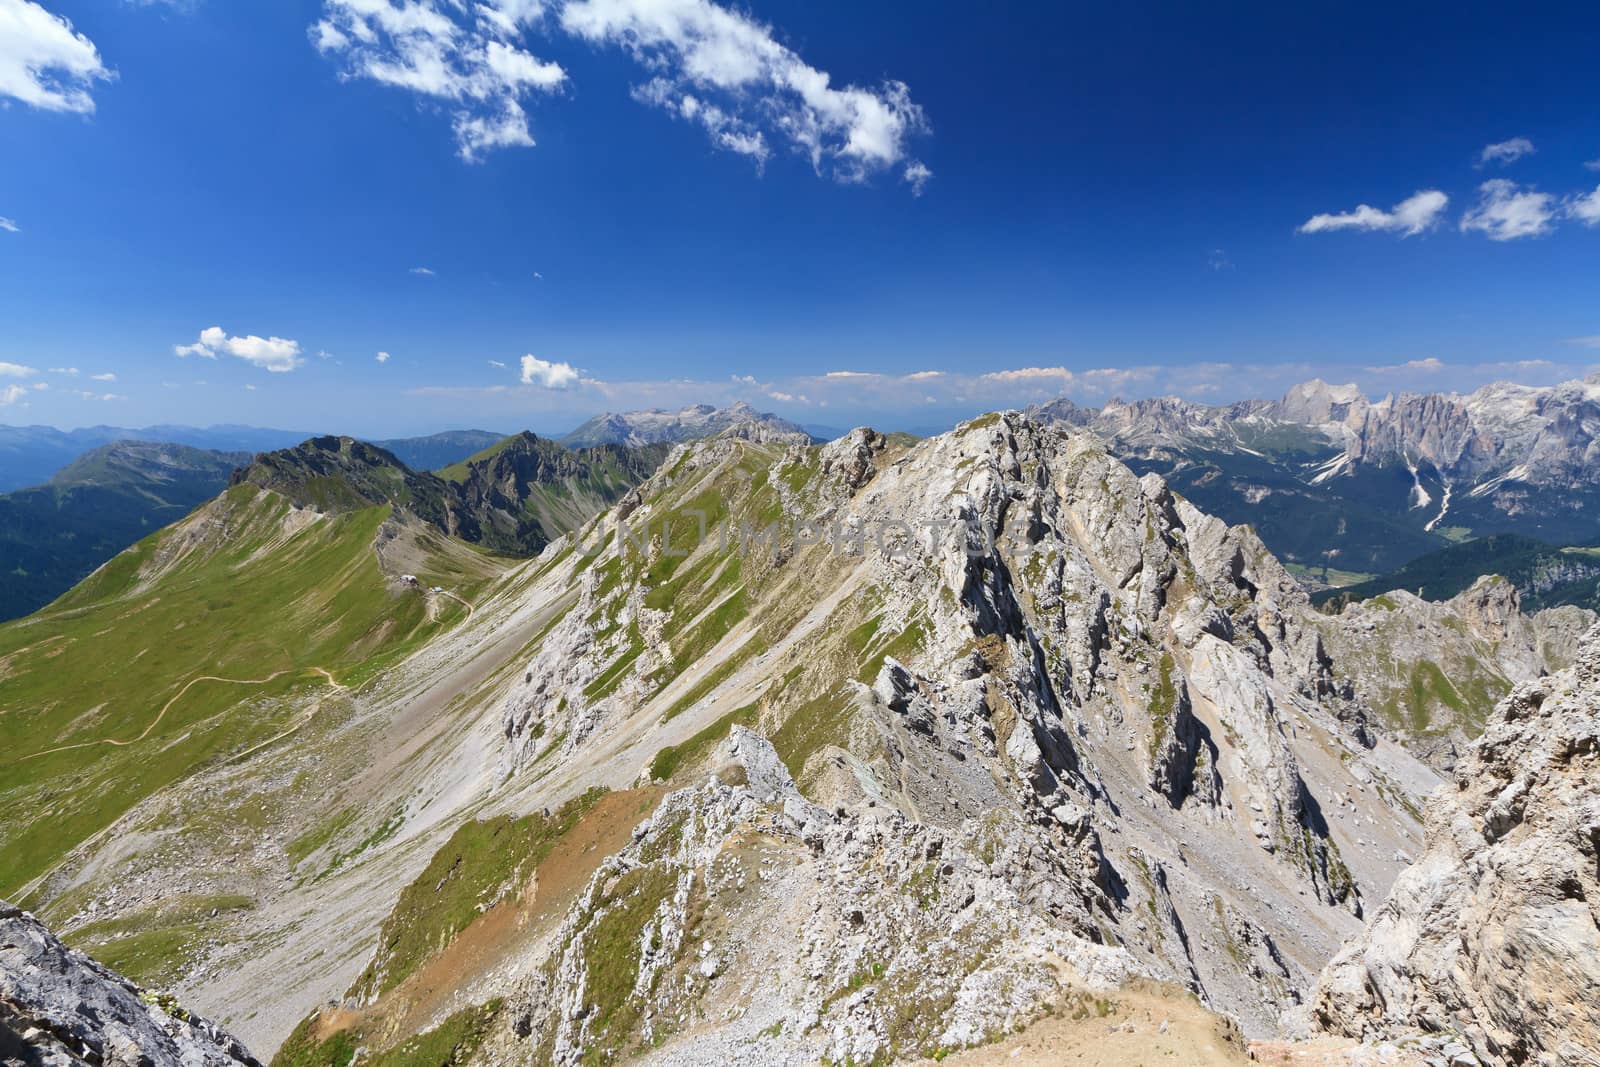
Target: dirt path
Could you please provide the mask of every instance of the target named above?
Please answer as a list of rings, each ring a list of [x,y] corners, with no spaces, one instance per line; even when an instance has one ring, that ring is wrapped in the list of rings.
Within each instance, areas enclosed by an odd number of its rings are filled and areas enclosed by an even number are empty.
[[[463,605],[468,610],[468,621],[476,614],[476,608],[472,603],[452,592],[440,588],[439,595],[452,599]]]
[[[1186,1067],[1246,1067],[1253,1059],[1237,1029],[1221,1017],[1211,1014],[1181,990],[1143,982],[1106,994],[1085,994],[1058,1015],[1038,1021],[1021,1032],[992,1044],[942,1057],[943,1064],[965,1067],[1065,1067],[1127,1067],[1134,1064],[1180,1064]],[[920,1060],[917,1067],[931,1067],[933,1060]]]
[[[161,722],[171,707],[185,696],[194,685],[203,682],[212,682],[235,685],[261,685],[269,683],[285,675],[304,673],[320,674],[336,690],[342,691],[348,688],[340,683],[323,667],[307,668],[286,668],[261,679],[232,679],[208,675],[193,678],[161,708],[154,720],[135,738],[124,740],[105,738],[59,746],[26,755],[23,760],[41,757],[56,753],[103,744],[122,747],[133,745],[145,739]]]

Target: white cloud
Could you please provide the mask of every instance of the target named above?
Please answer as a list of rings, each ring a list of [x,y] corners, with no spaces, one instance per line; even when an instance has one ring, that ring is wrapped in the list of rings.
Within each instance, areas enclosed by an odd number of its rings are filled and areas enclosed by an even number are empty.
[[[1565,343],[1593,349],[1600,349],[1600,335],[1593,335],[1591,336],[1579,337],[1568,339]]]
[[[12,233],[17,233],[21,231],[19,227],[11,218],[0,216],[0,230]]]
[[[1592,192],[1569,197],[1565,204],[1568,215],[1588,226],[1600,225],[1600,186],[1597,186]]]
[[[1487,145],[1482,149],[1477,165],[1481,167],[1493,163],[1503,165],[1509,164],[1536,151],[1535,147],[1531,141],[1524,137],[1515,137],[1505,141]]]
[[[49,369],[49,373],[72,377],[78,376],[80,372],[78,368],[74,367],[53,367]]]
[[[526,385],[539,385],[549,389],[565,389],[580,381],[580,373],[567,362],[550,362],[529,354],[521,357],[521,382]]]
[[[489,366],[498,369],[506,369],[507,364],[501,361],[491,359],[487,361]]]
[[[1584,162],[1584,168],[1593,171],[1600,171],[1600,159]]]
[[[1436,225],[1449,202],[1448,196],[1439,190],[1423,190],[1402,201],[1386,212],[1362,203],[1352,211],[1336,214],[1317,214],[1300,226],[1298,232],[1308,234],[1348,229],[1397,232],[1406,237],[1422,233]]]
[[[704,127],[716,146],[765,162],[769,137],[779,139],[809,159],[814,169],[846,182],[862,181],[872,174],[905,163],[905,177],[918,192],[929,175],[926,168],[908,159],[907,140],[928,128],[925,117],[904,83],[890,80],[877,89],[832,86],[832,76],[807,64],[797,53],[777,41],[771,28],[709,0],[570,0],[559,15],[562,28],[588,41],[621,46],[652,73],[652,79],[634,93],[637,98]]]
[[[1047,379],[1070,381],[1074,376],[1073,371],[1059,367],[1030,367],[1016,368],[986,373],[981,376],[983,380],[1002,383],[1031,382]]]
[[[173,346],[175,353],[181,357],[196,356],[215,360],[220,352],[231,355],[272,373],[288,373],[304,363],[298,341],[276,337],[264,338],[253,335],[232,338],[220,327],[213,326],[202,330],[195,344]]]
[[[1480,185],[1481,198],[1478,205],[1463,217],[1460,224],[1462,232],[1477,231],[1496,241],[1507,241],[1525,237],[1540,236],[1551,232],[1556,203],[1552,195],[1519,188],[1516,183],[1505,179],[1494,179]]]
[[[419,266],[410,268],[409,273],[414,275],[431,277],[435,276],[436,272],[428,267]]]
[[[35,368],[13,363],[0,361],[0,377],[13,377],[20,378],[33,376],[38,373]]]
[[[375,361],[381,364],[387,363],[390,359],[390,354],[386,351],[378,351],[374,357]]]
[[[1365,368],[1369,373],[1382,375],[1402,373],[1436,373],[1444,371],[1448,366],[1445,362],[1435,357],[1429,357],[1421,359],[1408,361],[1404,363],[1384,366],[1373,366]]]
[[[933,173],[926,165],[919,161],[913,160],[905,166],[902,179],[911,185],[913,196],[919,197],[923,194],[926,184],[933,177]]]
[[[516,45],[524,28],[539,20],[543,5],[525,0],[324,0],[323,17],[309,31],[313,44],[323,55],[341,59],[343,78],[366,79],[412,92],[449,108],[459,156],[475,163],[494,148],[534,145],[523,104],[532,94],[556,91],[566,82],[566,73],[558,64],[539,59]]]
[[[91,380],[111,383],[117,381],[117,375],[111,372],[101,373],[102,374],[91,375]]]
[[[95,81],[111,79],[115,75],[105,67],[96,47],[85,35],[75,32],[67,19],[53,14],[31,0],[0,0],[0,97],[11,97],[38,109],[88,114],[96,108],[91,92]]]
[[[0,407],[9,406],[24,398],[29,391],[24,387],[16,385],[0,386]]]

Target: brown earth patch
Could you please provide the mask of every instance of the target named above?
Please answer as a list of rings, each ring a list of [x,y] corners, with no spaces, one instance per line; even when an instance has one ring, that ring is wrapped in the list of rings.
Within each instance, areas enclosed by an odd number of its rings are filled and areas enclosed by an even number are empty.
[[[551,851],[520,890],[484,912],[420,968],[366,1009],[326,1009],[318,1018],[319,1040],[360,1023],[366,1038],[386,1048],[427,1029],[438,1018],[463,1005],[452,1004],[455,995],[528,954],[528,950],[558,927],[566,912],[601,863],[630,842],[634,828],[653,811],[666,788],[654,786],[606,794]]]

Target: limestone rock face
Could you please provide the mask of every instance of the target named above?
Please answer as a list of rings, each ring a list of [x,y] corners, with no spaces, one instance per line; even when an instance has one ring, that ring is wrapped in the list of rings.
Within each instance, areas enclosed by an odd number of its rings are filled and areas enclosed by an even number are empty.
[[[1316,619],[1324,641],[1364,702],[1377,711],[1382,722],[1416,754],[1443,772],[1453,771],[1499,701],[1518,683],[1531,681],[1573,663],[1580,637],[1597,621],[1593,612],[1569,606],[1523,616],[1518,590],[1503,578],[1488,575],[1451,600],[1431,603],[1401,589],[1347,607],[1338,615]]]
[[[551,960],[508,991],[505,1010],[481,1057],[487,1062],[580,1064],[590,1049],[618,1044],[627,1013],[636,1013],[645,1047],[668,1045],[684,1063],[735,1062],[796,1065],[820,1062],[900,1062],[928,1047],[961,1047],[1038,1019],[1069,982],[1104,991],[1145,972],[1127,951],[1086,941],[1093,922],[1080,910],[1075,931],[1047,921],[1027,900],[1029,853],[1045,860],[1042,879],[1064,897],[1080,896],[1073,878],[1048,863],[1048,840],[1022,821],[998,815],[948,831],[927,827],[881,807],[848,814],[827,811],[803,799],[770,744],[757,733],[735,727],[724,751],[750,784],[730,787],[716,780],[670,794],[624,850],[603,863],[556,932]],[[623,989],[607,978],[618,951],[638,953],[637,976]],[[741,1010],[713,1009],[732,996]],[[684,1031],[695,1038],[667,1045]]]
[[[1341,952],[1322,974],[1313,1008],[1315,1021],[1326,1030],[1351,1035],[1389,1035],[1412,1029],[1459,1031],[1486,1063],[1586,1064],[1600,1047],[1600,644],[1599,626],[1589,632],[1573,668],[1516,688],[1498,708],[1459,770],[1456,782],[1435,794],[1428,811],[1426,848],[1418,863],[1401,875],[1367,930]]]
[[[82,1063],[113,1067],[226,1067],[259,1064],[238,1040],[215,1025],[184,1011],[172,999],[145,991],[64,944],[30,914],[0,900],[0,1063],[68,1067]]]

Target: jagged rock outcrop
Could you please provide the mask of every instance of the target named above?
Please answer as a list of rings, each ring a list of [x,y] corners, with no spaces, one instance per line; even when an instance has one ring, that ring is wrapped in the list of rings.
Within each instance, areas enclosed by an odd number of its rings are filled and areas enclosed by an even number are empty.
[[[1327,967],[1318,986],[1313,1015],[1324,1030],[1353,1035],[1386,1035],[1413,1029],[1460,1032],[1488,1064],[1591,1064],[1600,1046],[1600,627],[1590,632],[1574,667],[1516,688],[1500,705],[1456,775],[1429,803],[1427,847],[1415,866],[1404,872],[1366,930]]]
[[[142,989],[78,952],[68,948],[30,914],[0,900],[0,1064],[28,1067],[69,1067],[81,1064],[108,1067],[260,1067],[241,1043],[219,1027],[183,1010],[173,998]]]
[[[945,832],[881,808],[832,813],[804,800],[767,740],[737,727],[722,749],[747,784],[729,786],[716,780],[670,794],[622,852],[605,861],[569,912],[546,963],[512,992],[483,1056],[486,1061],[579,1064],[596,1049],[677,1049],[680,1062],[710,1062],[731,1054],[760,1063],[893,1062],[977,1044],[1039,1018],[1070,987],[1106,990],[1143,972],[1127,951],[1094,943],[1094,924],[1083,912],[1076,933],[1039,915],[1015,884],[1026,866],[1013,862],[1015,851],[1040,847],[1035,831],[1002,813]],[[1062,894],[1077,895],[1069,880],[1058,874]]]
[[[1420,756],[1445,773],[1452,769],[1482,728],[1495,704],[1518,683],[1531,681],[1572,663],[1579,636],[1596,621],[1592,612],[1568,606],[1523,616],[1518,591],[1507,580],[1489,575],[1450,601],[1431,602],[1402,590],[1347,605],[1340,614],[1316,620],[1322,635],[1365,703],[1377,711],[1381,723]]]
[[[950,833],[978,813],[1003,811],[1038,826],[1055,858],[1018,884],[1026,902],[1059,923],[1094,913],[1149,968],[1270,1033],[1371,899],[1381,894],[1417,829],[1405,807],[1437,780],[1371,730],[1369,714],[1326,644],[1306,593],[1252,532],[1208,517],[1154,476],[1138,477],[1092,438],[1003,412],[916,444],[860,429],[818,449],[721,437],[684,447],[622,508],[574,544],[555,545],[545,559],[549,596],[574,598],[527,659],[499,705],[504,787],[592,759],[618,730],[665,729],[678,739],[731,714],[772,736],[807,797],[830,811],[890,810]],[[775,542],[744,543],[724,530],[777,527]],[[1274,888],[1253,897],[1235,887],[1263,880]],[[1279,975],[1276,987],[1255,982],[1254,973]]]

